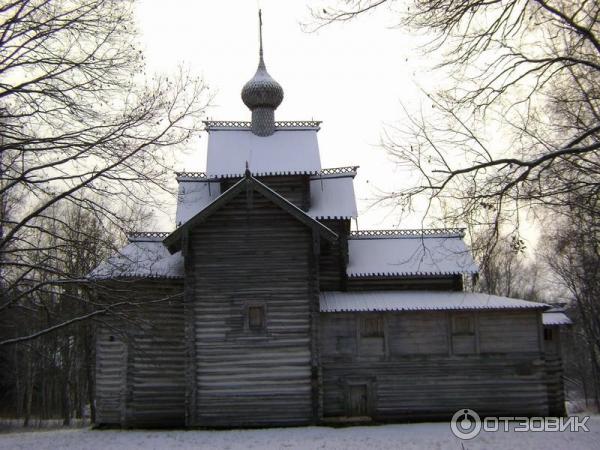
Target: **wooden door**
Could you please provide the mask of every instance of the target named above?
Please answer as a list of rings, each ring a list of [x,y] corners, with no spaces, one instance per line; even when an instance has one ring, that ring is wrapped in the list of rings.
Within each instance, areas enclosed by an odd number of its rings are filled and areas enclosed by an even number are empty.
[[[347,414],[351,417],[364,417],[369,416],[368,405],[368,392],[367,385],[362,384],[360,385],[349,385],[349,414]]]
[[[98,333],[96,348],[96,394],[97,414],[96,423],[101,424],[122,424],[124,419],[127,364],[127,344],[105,329],[101,329]]]

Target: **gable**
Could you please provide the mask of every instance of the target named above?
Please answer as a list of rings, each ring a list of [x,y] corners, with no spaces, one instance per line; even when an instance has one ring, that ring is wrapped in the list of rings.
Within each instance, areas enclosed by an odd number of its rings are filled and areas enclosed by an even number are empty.
[[[240,192],[224,205],[204,220],[190,228],[186,240],[185,258],[195,265],[201,264],[194,273],[196,281],[202,279],[209,282],[213,277],[230,280],[221,284],[219,289],[223,289],[231,282],[230,277],[234,280],[243,272],[246,281],[258,274],[268,275],[273,272],[273,265],[296,265],[295,270],[307,272],[303,268],[308,259],[308,255],[312,253],[313,231],[258,192],[253,191],[249,200],[245,192]],[[270,288],[274,285],[272,281],[267,283]],[[214,274],[209,274],[217,267]]]
[[[198,226],[242,193],[245,192],[247,197],[246,208],[250,208],[254,207],[252,199],[254,193],[260,194],[270,202],[322,237],[330,241],[334,241],[338,238],[337,234],[307,214],[299,208],[253,177],[247,172],[245,177],[221,195],[215,200],[164,239],[163,243],[171,253],[175,253],[181,249],[181,241],[191,228]],[[240,214],[244,214],[242,208],[240,208]]]

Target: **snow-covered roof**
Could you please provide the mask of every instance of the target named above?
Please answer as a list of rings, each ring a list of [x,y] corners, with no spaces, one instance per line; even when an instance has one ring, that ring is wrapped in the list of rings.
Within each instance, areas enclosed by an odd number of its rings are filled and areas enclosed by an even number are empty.
[[[542,318],[544,326],[551,326],[570,325],[573,323],[569,317],[564,313],[562,309],[552,309],[543,313]]]
[[[348,277],[383,276],[441,275],[466,274],[478,273],[478,268],[460,235],[447,234],[449,235],[381,237],[356,237],[348,240],[349,263],[347,269]]]
[[[311,205],[308,214],[312,217],[320,219],[343,219],[356,218],[358,214],[353,184],[353,180],[354,174],[342,176],[315,176],[310,178],[310,185]]]
[[[298,128],[300,129],[277,129],[272,135],[264,137],[255,135],[248,129],[211,129],[209,132],[207,162],[207,175],[211,177],[232,176],[242,176],[246,168],[246,163],[254,176],[290,174],[313,174],[319,172],[321,167],[317,135],[317,129]]]
[[[103,262],[87,276],[91,279],[130,278],[183,278],[184,274],[183,258],[180,251],[172,255],[162,243],[162,237],[146,238],[133,239],[115,255]]]
[[[176,226],[180,226],[203,209],[220,195],[221,191],[219,182],[212,182],[200,179],[184,178],[180,178],[179,181],[177,206],[176,215]]]
[[[352,292],[326,291],[320,293],[320,312],[384,311],[416,311],[449,310],[532,309],[543,309],[549,307],[546,304],[479,293],[431,291],[356,291]]]

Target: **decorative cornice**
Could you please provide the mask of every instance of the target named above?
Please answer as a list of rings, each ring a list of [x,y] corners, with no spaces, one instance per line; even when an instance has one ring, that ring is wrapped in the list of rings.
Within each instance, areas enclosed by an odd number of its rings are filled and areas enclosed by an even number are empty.
[[[165,238],[171,233],[167,232],[131,232],[127,234],[128,242],[152,242],[161,241]]]
[[[286,173],[288,175],[300,174],[305,175],[309,174],[312,179],[317,179],[323,176],[332,177],[338,175],[349,176],[347,175],[355,176],[359,167],[360,166],[346,166],[348,167],[328,168],[323,169],[318,172],[312,172],[308,173],[306,172],[298,173],[294,172]],[[193,172],[181,171],[175,173],[177,181],[198,181],[217,182],[229,178],[238,178],[242,175],[228,176],[215,176],[209,177],[206,172]],[[256,176],[260,176],[260,174],[256,174]]]
[[[348,167],[329,168],[323,169],[318,173],[321,175],[329,175],[340,174],[355,173],[359,167],[360,166],[346,166]]]
[[[251,125],[251,121],[202,121],[207,129],[214,128],[239,128],[250,129]]]
[[[206,172],[189,172],[183,171],[181,172],[175,172],[177,179],[182,178],[208,179]]]
[[[251,129],[251,121],[216,121],[208,120],[203,122],[207,130],[214,129]],[[275,129],[317,129],[320,127],[321,121],[275,121]]]
[[[322,122],[320,121],[276,121],[275,124],[276,128],[318,128]]]
[[[465,237],[464,228],[434,228],[430,229],[408,229],[386,230],[363,230],[351,231],[349,237],[351,239],[359,239],[363,238],[367,239],[372,238],[415,237]]]

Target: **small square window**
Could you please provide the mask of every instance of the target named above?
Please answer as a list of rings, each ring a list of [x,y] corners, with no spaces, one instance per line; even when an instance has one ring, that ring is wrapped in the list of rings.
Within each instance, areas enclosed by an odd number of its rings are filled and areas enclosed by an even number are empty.
[[[247,307],[247,313],[248,329],[252,331],[261,331],[265,329],[265,310],[264,306],[260,305],[252,305]]]
[[[452,327],[452,333],[455,334],[469,335],[474,334],[474,322],[472,317],[468,316],[457,316],[453,318]]]
[[[384,326],[382,317],[368,317],[362,319],[361,324],[361,337],[365,338],[372,337],[384,337]]]
[[[547,341],[552,341],[553,337],[553,330],[549,328],[544,328],[544,340]]]

